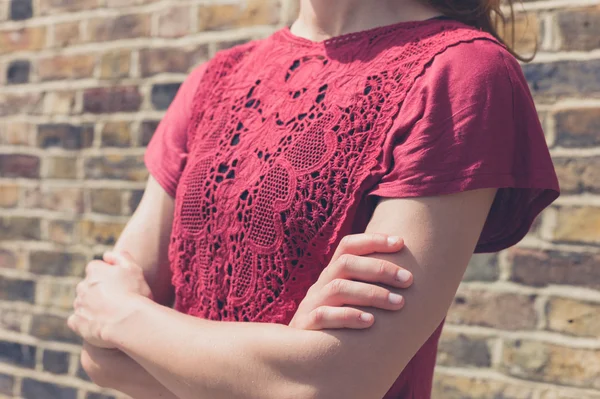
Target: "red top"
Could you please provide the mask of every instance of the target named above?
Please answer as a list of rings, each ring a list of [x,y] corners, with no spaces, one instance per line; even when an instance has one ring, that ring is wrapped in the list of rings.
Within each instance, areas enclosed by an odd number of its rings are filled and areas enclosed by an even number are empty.
[[[517,61],[489,35],[454,21],[432,20],[391,25],[315,43],[293,35],[285,28],[268,38],[221,52],[210,62],[197,68],[182,86],[149,146],[145,160],[151,173],[177,202],[170,251],[177,310],[200,317],[218,320],[287,323],[344,235],[364,231],[378,197],[410,197],[440,195],[481,188],[500,189],[479,241],[476,252],[497,251],[515,244],[525,235],[537,214],[558,196],[558,184],[530,92]],[[429,398],[440,326],[402,373],[385,398]]]

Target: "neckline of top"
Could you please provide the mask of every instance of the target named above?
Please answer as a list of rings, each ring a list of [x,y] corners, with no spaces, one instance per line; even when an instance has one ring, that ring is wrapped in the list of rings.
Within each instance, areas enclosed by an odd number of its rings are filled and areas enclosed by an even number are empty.
[[[314,48],[336,46],[345,43],[351,42],[368,37],[372,37],[379,34],[392,32],[403,28],[408,29],[441,21],[452,21],[451,17],[439,16],[423,20],[409,21],[404,21],[388,25],[381,26],[355,32],[351,32],[320,41],[315,41],[296,35],[292,33],[289,26],[286,26],[275,33],[275,37],[287,42],[301,46]]]

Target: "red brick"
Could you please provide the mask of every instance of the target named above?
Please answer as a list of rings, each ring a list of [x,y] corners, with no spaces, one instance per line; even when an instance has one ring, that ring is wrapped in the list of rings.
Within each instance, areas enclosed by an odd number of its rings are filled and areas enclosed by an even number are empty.
[[[111,179],[139,181],[145,181],[148,175],[144,164],[142,155],[136,156],[110,155],[98,157],[92,157],[85,160],[85,174],[87,179]]]
[[[93,76],[93,73],[96,62],[96,55],[90,55],[78,54],[76,55],[62,55],[41,59],[38,62],[38,74],[41,80],[45,81],[65,79],[74,79],[89,78]]]
[[[188,71],[190,63],[190,53],[180,48],[158,48],[154,49],[145,49],[140,52],[140,69],[143,77],[147,77],[155,74],[168,72],[175,73],[184,73]]]
[[[587,108],[583,109],[562,111],[556,114],[556,122],[557,144],[564,147],[577,147],[596,146],[600,145],[600,108]]]
[[[590,7],[574,9],[570,9],[559,12],[557,19],[559,30],[562,37],[562,43],[561,50],[574,51],[588,51],[600,48],[600,6]]]
[[[137,87],[129,86],[125,87],[116,87],[104,88],[88,89],[84,91],[84,112],[88,112],[97,114],[102,113],[127,112],[133,112],[139,110],[142,100],[141,94],[139,92]]]
[[[51,14],[55,14],[67,12],[80,11],[88,10],[100,7],[102,4],[102,0],[40,0],[39,7],[39,11],[42,15]]]
[[[94,19],[89,22],[89,31],[88,36],[94,41],[102,42],[123,39],[142,37],[150,35],[150,15],[137,14],[139,15],[125,15],[117,17]]]
[[[0,94],[0,117],[21,114],[40,114],[42,107],[42,95],[39,93],[24,93],[16,94],[9,93],[5,94]]]
[[[572,348],[539,342],[515,340],[505,342],[503,353],[503,371],[515,377],[531,380],[563,385],[570,385],[588,388],[600,389],[600,380],[598,376],[600,372],[600,350]]]
[[[516,330],[533,329],[536,325],[537,318],[534,306],[535,297],[522,295],[511,293],[502,293],[490,291],[467,289],[462,289],[457,293],[453,304],[448,313],[447,322],[451,324],[472,325],[476,325],[511,330]]]
[[[82,41],[80,27],[80,21],[73,21],[71,22],[67,22],[56,24],[54,27],[54,47],[65,47],[81,43]]]
[[[6,30],[0,31],[0,54],[10,53],[20,51],[36,51],[45,47],[46,41],[46,28],[41,26],[29,27],[13,30]]]
[[[39,178],[40,162],[38,156],[19,154],[0,154],[0,177],[8,177]]]
[[[158,15],[158,36],[165,37],[180,37],[190,33],[190,20],[191,10],[189,6],[187,7],[170,7],[167,9],[160,11]]]
[[[600,289],[600,254],[559,252],[555,251],[543,251],[515,248],[510,250],[510,257],[513,264],[511,280],[515,282],[538,287],[543,287],[549,285],[572,285]]]

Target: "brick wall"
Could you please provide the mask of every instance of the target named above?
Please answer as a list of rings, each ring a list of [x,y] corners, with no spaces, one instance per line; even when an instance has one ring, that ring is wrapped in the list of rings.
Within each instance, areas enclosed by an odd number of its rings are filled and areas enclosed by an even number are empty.
[[[211,57],[216,51],[253,38],[264,37],[286,21],[294,0],[207,1],[187,0],[0,0],[0,398],[43,399],[47,398],[108,399],[87,380],[78,363],[78,340],[65,326],[76,282],[82,276],[85,263],[112,245],[140,199],[147,175],[142,160],[144,148],[181,82],[193,66]],[[533,63],[523,67],[534,94],[565,194],[537,222],[533,231],[517,248],[495,255],[476,256],[450,313],[440,348],[436,385],[437,399],[473,398],[586,399],[600,397],[600,0],[524,1],[528,16],[518,15],[519,48],[526,52],[535,46],[535,33],[541,50]]]

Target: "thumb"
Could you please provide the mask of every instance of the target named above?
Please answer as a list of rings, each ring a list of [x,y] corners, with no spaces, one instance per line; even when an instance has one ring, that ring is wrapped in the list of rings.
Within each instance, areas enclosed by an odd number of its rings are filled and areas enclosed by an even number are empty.
[[[136,263],[131,255],[126,251],[110,251],[103,254],[103,260],[108,263],[113,265],[117,265],[126,267],[130,267]]]

